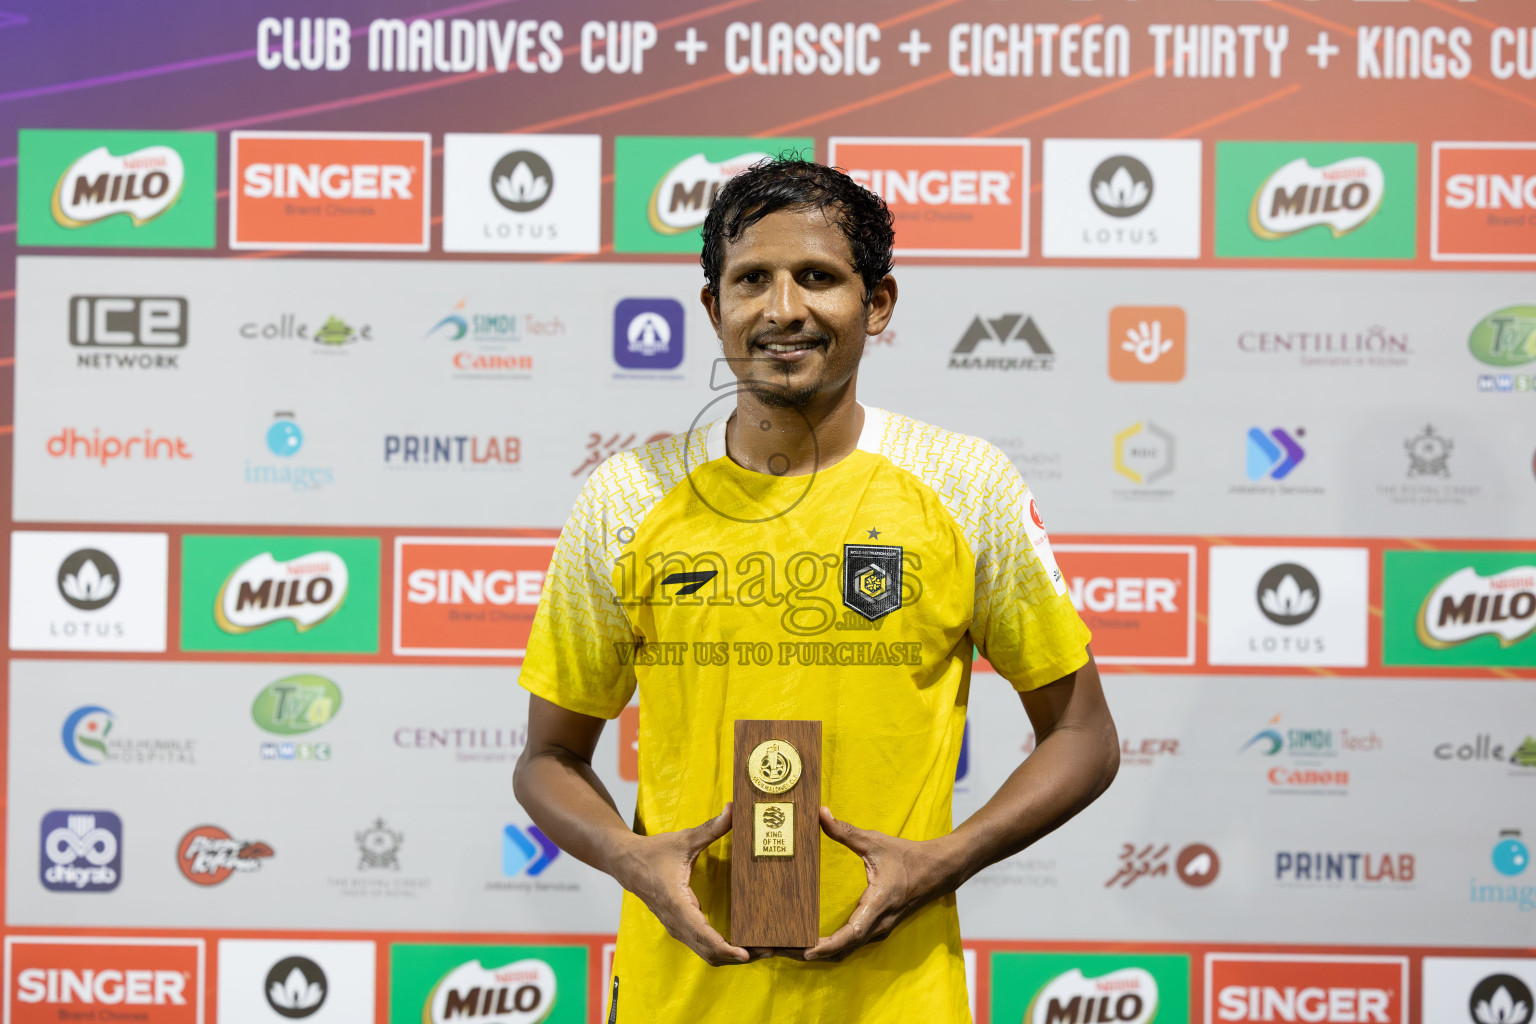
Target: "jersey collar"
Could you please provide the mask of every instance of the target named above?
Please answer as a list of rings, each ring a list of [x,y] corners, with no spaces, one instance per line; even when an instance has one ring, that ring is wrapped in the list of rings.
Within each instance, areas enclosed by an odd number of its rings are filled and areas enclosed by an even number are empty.
[[[856,449],[878,454],[889,414],[884,410],[859,403],[864,413],[864,422]],[[705,442],[705,462],[727,457],[726,432],[729,416],[711,422],[706,429]]]

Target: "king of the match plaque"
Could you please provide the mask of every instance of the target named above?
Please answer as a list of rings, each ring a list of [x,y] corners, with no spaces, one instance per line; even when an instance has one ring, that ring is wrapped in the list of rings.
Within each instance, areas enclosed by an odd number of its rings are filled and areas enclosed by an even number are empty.
[[[731,875],[731,943],[743,947],[801,949],[816,944],[819,927],[819,871],[821,783],[820,776],[821,722],[798,720],[739,720],[735,722]]]

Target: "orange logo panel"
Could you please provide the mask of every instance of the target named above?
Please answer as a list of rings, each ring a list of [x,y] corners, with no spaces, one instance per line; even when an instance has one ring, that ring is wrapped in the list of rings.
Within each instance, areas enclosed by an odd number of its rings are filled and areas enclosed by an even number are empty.
[[[1122,306],[1111,309],[1109,325],[1109,374],[1112,379],[1123,381],[1178,381],[1184,378],[1187,333],[1185,311],[1179,307],[1156,307]]]
[[[1315,1024],[1406,1024],[1406,958],[1318,957],[1312,959],[1258,956],[1250,958],[1212,954],[1207,957],[1206,1020],[1214,1024],[1271,1024],[1278,1021],[1306,1021]]]
[[[1092,647],[1096,659],[1103,663],[1192,664],[1194,660],[1194,553],[1192,548],[1057,544],[1054,551],[1066,580],[1070,599],[1093,634]]]
[[[1439,258],[1474,258],[1536,260],[1536,145],[1460,149],[1453,144],[1440,144],[1435,149],[1437,166],[1434,255]]]
[[[833,139],[830,162],[844,168],[856,182],[883,196],[893,216],[897,252],[919,254],[1024,255],[1027,249],[1028,173],[1028,143],[1023,140],[996,140],[999,144],[945,140],[930,142],[921,140]]]
[[[634,704],[623,709],[619,718],[618,737],[619,746],[618,757],[618,767],[620,778],[627,782],[639,782],[638,754],[639,750],[639,708]]]
[[[395,614],[394,652],[401,655],[523,657],[554,546],[554,537],[512,541],[479,539],[459,543],[450,539],[398,538],[396,543]]]
[[[202,1020],[202,945],[200,940],[173,940],[168,944],[147,944],[131,940],[52,942],[13,937],[7,941],[6,1018],[12,1024],[57,1024],[62,1020],[130,1020],[144,1024],[196,1024]]]
[[[428,213],[430,201],[430,134],[299,133],[234,132],[232,138],[230,247],[235,249],[250,248],[397,250],[426,250],[430,244]]]

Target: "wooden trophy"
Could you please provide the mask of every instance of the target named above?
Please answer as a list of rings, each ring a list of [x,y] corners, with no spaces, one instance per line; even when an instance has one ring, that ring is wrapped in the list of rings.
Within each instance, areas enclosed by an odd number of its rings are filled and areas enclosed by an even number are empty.
[[[803,949],[815,944],[819,937],[820,766],[822,722],[803,720],[741,720],[735,721],[731,874],[731,943],[742,947]]]

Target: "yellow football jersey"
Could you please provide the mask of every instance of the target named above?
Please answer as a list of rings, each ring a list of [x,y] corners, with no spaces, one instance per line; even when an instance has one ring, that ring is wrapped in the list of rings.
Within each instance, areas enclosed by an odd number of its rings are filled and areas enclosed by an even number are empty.
[[[639,687],[639,831],[652,834],[692,827],[719,813],[732,796],[733,723],[738,719],[814,719],[823,722],[822,804],[855,825],[919,841],[951,832],[951,800],[968,699],[973,645],[1020,691],[1044,685],[1085,665],[1089,634],[1070,602],[1030,492],[1004,455],[985,442],[867,406],[858,450],[812,475],[781,477],[747,471],[726,456],[724,421],[618,454],[593,472],[558,540],[521,673],[522,686],[561,707],[600,718],[616,718]],[[936,901],[898,926],[890,936],[832,964],[775,958],[740,966],[710,967],[670,936],[638,898],[625,894],[614,966],[618,1022],[950,1022],[970,1019],[954,896]],[[866,884],[862,861],[822,835],[821,935],[845,924]],[[699,858],[691,883],[711,924],[730,938],[729,835]]]

